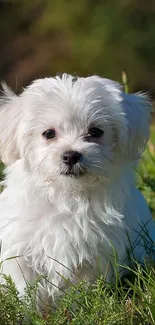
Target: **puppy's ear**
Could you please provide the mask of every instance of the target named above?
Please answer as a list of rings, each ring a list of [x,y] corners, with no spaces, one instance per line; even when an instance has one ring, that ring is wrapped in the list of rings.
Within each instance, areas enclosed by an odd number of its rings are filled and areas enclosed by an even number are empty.
[[[3,162],[5,165],[9,165],[16,160],[20,158],[17,138],[18,128],[21,116],[21,109],[19,104],[18,101],[19,98],[5,85],[7,84],[2,84],[3,91],[3,95],[1,99],[0,100],[0,158]]]
[[[136,159],[140,158],[141,155],[145,149],[147,141],[148,141],[149,137],[149,123],[150,125],[152,107],[150,102],[147,96],[142,94],[128,94],[122,93],[122,99],[123,108],[127,122],[127,130],[128,134],[127,139],[128,139],[127,148],[128,154],[130,158]]]
[[[120,139],[120,148],[128,157],[132,159],[139,159],[145,149],[147,142],[149,138],[149,125],[151,120],[151,116],[152,106],[150,101],[148,97],[144,94],[128,94],[124,93],[121,85],[111,80],[106,79],[102,79],[102,83],[105,89],[110,93],[113,98],[115,102],[114,111],[116,111],[116,106],[118,103],[120,108],[121,106],[121,110],[119,113],[119,119],[117,119],[117,114],[115,117],[116,122]]]

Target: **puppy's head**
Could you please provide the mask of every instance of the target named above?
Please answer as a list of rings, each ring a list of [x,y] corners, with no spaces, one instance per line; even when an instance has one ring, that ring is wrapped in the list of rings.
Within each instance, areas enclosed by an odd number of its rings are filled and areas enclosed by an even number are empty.
[[[106,180],[117,174],[117,168],[128,162],[137,160],[141,155],[144,149],[149,136],[150,105],[145,97],[138,95],[130,95],[124,94],[120,86],[113,81],[96,76],[85,78],[79,78],[75,81],[72,76],[64,74],[62,77],[40,79],[33,82],[21,95],[17,96],[13,94],[4,85],[4,96],[1,101],[0,116],[0,152],[1,158],[5,165],[9,165],[18,159],[23,159],[28,169],[37,179],[49,184],[57,183],[63,186],[86,184],[88,186],[99,179]]]

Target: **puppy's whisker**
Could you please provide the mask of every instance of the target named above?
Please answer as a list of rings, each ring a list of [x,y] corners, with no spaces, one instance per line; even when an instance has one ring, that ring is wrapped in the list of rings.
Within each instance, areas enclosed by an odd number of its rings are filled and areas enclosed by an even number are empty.
[[[102,166],[98,165],[93,165],[93,167],[97,167],[95,168],[100,169],[106,172],[107,174],[107,169]]]
[[[105,156],[108,161],[112,164],[113,164],[113,160],[109,157],[107,155],[103,150],[103,156]]]
[[[38,166],[37,167],[39,171],[42,164],[45,160],[47,158],[46,154],[40,162]]]

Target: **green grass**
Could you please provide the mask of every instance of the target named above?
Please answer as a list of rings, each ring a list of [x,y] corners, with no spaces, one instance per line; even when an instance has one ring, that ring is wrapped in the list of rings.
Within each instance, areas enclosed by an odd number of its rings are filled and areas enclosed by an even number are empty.
[[[139,188],[143,193],[155,217],[155,126],[151,126],[151,134],[149,143],[147,148],[143,156],[143,158],[139,166],[138,173],[138,184]]]
[[[82,325],[151,325],[155,324],[155,266],[147,265],[144,270],[140,265],[136,264],[136,267],[131,272],[129,277],[125,278],[121,281],[118,276],[117,281],[113,284],[106,284],[102,275],[97,280],[97,281],[89,286],[84,282],[80,282],[77,286],[73,286],[64,294],[59,303],[59,307],[52,306],[45,307],[47,317],[43,317],[35,308],[35,303],[37,283],[32,287],[27,287],[24,300],[19,299],[17,290],[14,284],[10,278],[5,278],[5,284],[0,286],[0,325],[65,325],[69,324]],[[138,186],[144,194],[155,218],[155,127],[151,127],[151,139],[147,149],[144,155],[137,174]]]

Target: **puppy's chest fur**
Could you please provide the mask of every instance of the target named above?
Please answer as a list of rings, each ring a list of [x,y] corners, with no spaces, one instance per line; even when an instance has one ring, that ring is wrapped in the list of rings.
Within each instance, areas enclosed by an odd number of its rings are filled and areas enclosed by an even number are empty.
[[[89,198],[78,198],[77,202],[73,199],[71,205],[63,201],[61,210],[53,203],[46,202],[42,207],[37,208],[39,202],[33,203],[34,217],[29,217],[31,219],[24,223],[30,226],[28,231],[30,240],[25,247],[25,254],[31,257],[35,262],[35,268],[42,266],[46,267],[49,270],[53,258],[64,264],[71,267],[72,263],[76,267],[78,263],[82,263],[83,259],[89,260],[91,254],[97,253],[97,248],[98,244],[102,239],[100,224],[100,220],[95,220],[97,211],[95,214],[89,202]],[[27,233],[26,227],[23,227],[23,231]]]
[[[101,269],[107,268],[107,264],[110,259],[109,256],[112,255],[112,244],[119,253],[120,251],[120,237],[122,242],[122,220],[115,220],[113,217],[113,222],[108,225],[109,216],[104,206],[102,194],[95,195],[91,193],[89,196],[75,198],[70,205],[60,212],[55,206],[52,206],[52,211],[49,210],[49,214],[41,218],[35,237],[32,236],[29,246],[25,254],[32,258],[32,264],[35,265],[35,270],[44,269],[49,274],[55,270],[66,277],[67,275],[65,268],[66,267],[79,274],[85,267],[85,275],[87,275],[86,269],[92,272],[96,273],[97,264],[98,258]],[[40,252],[37,250],[40,244]]]
[[[17,207],[14,211],[11,207],[5,211],[6,215],[2,241],[7,239],[7,247],[3,258],[10,257],[10,247],[12,247],[12,255],[24,255],[30,268],[39,274],[44,274],[52,277],[52,281],[58,286],[61,281],[60,274],[67,278],[75,280],[75,272],[79,276],[83,277],[83,273],[88,278],[92,277],[92,273],[96,273],[97,260],[102,270],[106,268],[109,258],[112,254],[112,247],[115,247],[116,252],[120,252],[124,254],[122,247],[122,241],[125,240],[122,216],[117,209],[113,207],[112,202],[107,202],[101,187],[85,193],[64,195],[63,192],[60,197],[55,196],[54,200],[45,198],[39,191],[35,192],[28,190],[27,193],[24,192],[18,196],[20,192],[20,187],[19,192],[15,194],[15,201],[17,198],[17,204],[12,204]],[[8,188],[3,195],[8,197]],[[14,228],[13,233],[9,230]]]

